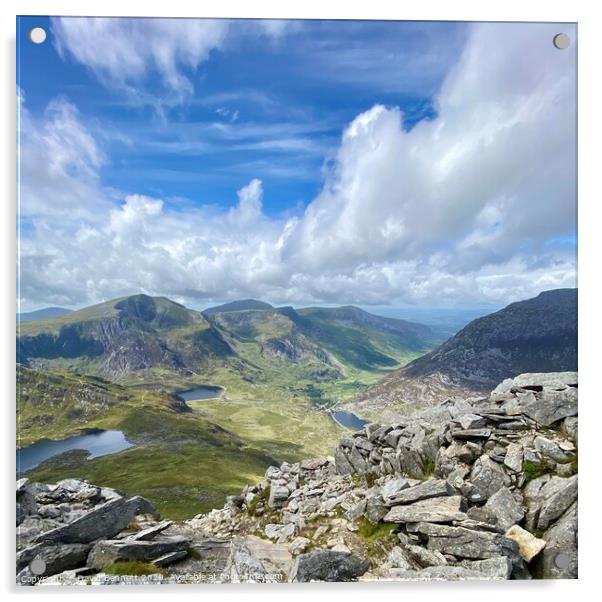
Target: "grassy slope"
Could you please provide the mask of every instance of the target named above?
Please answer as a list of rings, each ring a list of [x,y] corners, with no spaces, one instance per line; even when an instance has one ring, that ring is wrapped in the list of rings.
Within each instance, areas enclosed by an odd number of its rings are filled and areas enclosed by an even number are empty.
[[[138,446],[118,453],[86,461],[68,460],[42,465],[27,474],[33,479],[49,482],[68,477],[84,478],[101,485],[115,487],[128,493],[145,495],[154,502],[163,514],[175,518],[185,518],[223,503],[225,495],[239,491],[244,484],[259,480],[274,458],[261,449],[218,427],[199,414],[177,412],[170,407],[171,400],[163,394],[129,389],[120,386],[66,373],[45,374],[24,369],[21,378],[32,390],[40,385],[45,394],[18,401],[20,444],[24,444],[43,437],[56,439],[79,433],[84,428],[121,429],[129,440]],[[86,420],[69,420],[74,408],[82,405],[82,394],[98,393],[99,383],[103,388],[103,403],[92,404]],[[273,444],[272,451],[279,457],[286,457],[291,451]],[[41,426],[36,416],[54,416]],[[49,406],[54,406],[53,414],[49,413]]]

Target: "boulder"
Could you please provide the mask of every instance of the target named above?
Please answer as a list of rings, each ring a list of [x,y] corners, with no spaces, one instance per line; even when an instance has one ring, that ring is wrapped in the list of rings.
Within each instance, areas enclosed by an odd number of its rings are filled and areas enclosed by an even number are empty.
[[[517,473],[522,471],[523,467],[523,447],[518,443],[510,443],[506,450],[506,454],[504,458],[504,465],[513,472]]]
[[[91,548],[91,544],[65,544],[55,545],[37,544],[23,550],[17,554],[17,573],[27,568],[31,574],[37,577],[42,577],[56,574],[69,569],[73,569],[85,564],[89,552]]]
[[[470,480],[481,499],[486,500],[503,487],[507,487],[512,483],[509,477],[504,471],[500,465],[492,460],[488,455],[485,454],[476,460],[471,472]]]
[[[537,520],[537,530],[545,530],[567,510],[577,500],[578,486],[578,474],[568,478],[552,477],[548,483],[543,487],[540,494],[543,501],[540,506],[538,519]]]
[[[394,505],[407,504],[426,499],[444,496],[449,496],[455,493],[454,489],[446,480],[438,479],[430,479],[417,485],[399,490],[398,492],[388,497],[385,501],[390,506]]]
[[[34,538],[33,543],[86,543],[101,538],[111,538],[124,529],[136,515],[152,511],[156,514],[154,507],[145,499],[139,496],[135,496],[129,499],[116,498],[95,507],[91,510],[68,524],[60,526],[40,534]]]
[[[166,537],[152,541],[114,540],[101,540],[95,544],[89,554],[87,561],[88,566],[101,570],[119,560],[126,560],[149,561],[170,553],[185,550],[190,546],[190,539],[178,536]]]
[[[149,540],[154,538],[158,534],[170,527],[174,523],[170,520],[164,520],[147,528],[137,532],[134,534],[129,536],[128,539],[133,540]]]
[[[517,542],[521,556],[527,562],[529,562],[543,550],[546,544],[545,540],[537,538],[534,535],[517,525],[514,525],[509,528],[505,534],[506,537]]]
[[[518,523],[524,518],[525,510],[517,499],[517,495],[512,493],[507,487],[502,487],[488,499],[485,508],[495,520],[495,524],[499,525],[501,529],[506,530]]]
[[[562,390],[546,390],[532,397],[530,401],[522,405],[523,413],[533,419],[540,425],[545,427],[549,426],[562,419],[569,417],[576,416],[578,411],[578,402],[577,389],[573,388],[569,388]]]
[[[543,537],[546,541],[546,545],[542,552],[534,559],[534,573],[537,577],[545,579],[578,579],[578,562],[577,545],[578,521],[577,506],[575,502],[554,525],[544,532]]]
[[[322,549],[299,555],[294,562],[289,575],[289,581],[294,582],[327,581],[332,582],[353,580],[362,575],[369,569],[369,562],[351,553]]]
[[[289,496],[290,492],[288,488],[284,486],[280,485],[271,485],[270,490],[268,501],[268,506],[271,508],[281,508],[287,500]]]
[[[308,538],[302,537],[296,537],[290,544],[288,549],[293,556],[296,556],[304,552],[310,544],[312,542]]]
[[[424,499],[408,505],[401,505],[395,506],[388,512],[384,518],[384,522],[405,523],[415,523],[423,521],[432,523],[449,522],[456,520],[462,520],[467,518],[466,514],[461,511],[463,499],[461,496],[447,496],[435,498]]]
[[[519,559],[520,557],[517,543],[497,533],[471,530],[463,527],[455,527],[444,525],[423,522],[415,524],[408,524],[407,531],[420,533],[428,537],[428,549],[446,554],[450,554],[458,558],[471,559],[483,559],[506,556],[512,560]]]

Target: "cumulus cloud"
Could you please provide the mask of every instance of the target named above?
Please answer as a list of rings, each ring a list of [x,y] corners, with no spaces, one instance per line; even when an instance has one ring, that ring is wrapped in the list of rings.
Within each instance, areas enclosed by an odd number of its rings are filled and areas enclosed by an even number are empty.
[[[31,222],[22,234],[22,301],[31,306],[49,303],[79,305],[138,291],[171,296],[184,302],[254,296],[281,302],[374,303],[508,303],[551,288],[575,285],[575,62],[574,47],[558,52],[551,43],[555,26],[481,24],[472,28],[465,50],[436,97],[437,116],[406,131],[400,108],[377,105],[358,116],[344,130],[333,165],[327,170],[322,190],[299,217],[276,219],[263,215],[263,184],[255,179],[238,191],[238,205],[220,212],[205,206],[180,212],[161,200],[134,194],[116,198],[101,186],[100,170],[106,158],[79,120],[75,108],[63,101],[50,106],[39,124],[27,117],[21,120],[21,196],[24,215]]]

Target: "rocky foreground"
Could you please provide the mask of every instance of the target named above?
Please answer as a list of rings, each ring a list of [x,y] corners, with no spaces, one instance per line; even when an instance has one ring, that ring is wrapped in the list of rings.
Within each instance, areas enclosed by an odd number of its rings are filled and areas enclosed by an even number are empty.
[[[383,580],[491,580],[577,577],[577,374],[568,373],[524,374],[500,384],[488,397],[448,401],[417,416],[384,426],[373,424],[341,441],[334,455],[268,468],[264,480],[229,498],[224,508],[178,523],[161,519],[149,501],[72,479],[50,485],[17,481],[17,582],[25,585],[66,584],[244,582]]]

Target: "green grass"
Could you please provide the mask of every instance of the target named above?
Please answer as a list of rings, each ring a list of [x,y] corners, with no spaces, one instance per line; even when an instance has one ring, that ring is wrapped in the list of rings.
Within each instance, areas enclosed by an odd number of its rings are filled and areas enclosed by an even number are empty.
[[[150,563],[138,561],[117,561],[104,569],[104,572],[109,575],[128,576],[140,576],[158,574],[167,575],[167,571]]]
[[[549,468],[544,464],[536,464],[529,462],[523,462],[523,471],[525,475],[525,484],[547,473]]]

